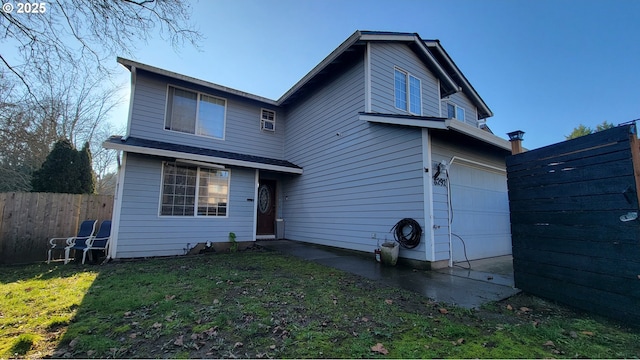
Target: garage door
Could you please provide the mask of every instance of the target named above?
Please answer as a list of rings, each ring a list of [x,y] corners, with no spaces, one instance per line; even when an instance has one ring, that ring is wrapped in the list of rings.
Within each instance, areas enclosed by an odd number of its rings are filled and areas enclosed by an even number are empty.
[[[461,162],[454,162],[449,169],[451,205],[452,258],[454,262],[484,258],[511,254],[511,243],[509,210],[506,177],[507,173],[479,165],[471,165]]]

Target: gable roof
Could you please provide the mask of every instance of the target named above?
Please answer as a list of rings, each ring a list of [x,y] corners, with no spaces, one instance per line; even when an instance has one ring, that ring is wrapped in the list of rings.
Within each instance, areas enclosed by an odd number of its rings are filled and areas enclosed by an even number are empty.
[[[402,42],[407,44],[421,59],[440,81],[442,98],[460,91],[467,95],[478,109],[478,118],[483,119],[494,115],[437,40],[424,40],[416,33],[373,31],[361,31],[356,31],[278,99],[274,100],[217,84],[123,58],[118,56],[117,61],[131,71],[138,69],[176,79],[189,82],[257,101],[276,106],[283,106],[293,102],[298,98],[315,88],[316,84],[331,75],[335,69],[360,57],[366,46],[366,42],[385,41]]]
[[[283,105],[291,102],[305,92],[321,79],[331,72],[332,68],[346,62],[355,54],[359,54],[364,51],[367,42],[373,41],[398,42],[403,42],[410,46],[419,56],[423,60],[425,64],[441,81],[441,86],[443,90],[442,96],[450,95],[461,90],[461,88],[454,80],[431,52],[417,33],[384,32],[380,31],[360,31],[356,31],[300,80],[289,90],[278,99],[278,103]]]
[[[478,118],[482,119],[493,116],[492,112],[476,91],[441,45],[439,40],[425,40],[424,43],[434,55],[438,61],[445,68],[447,72],[462,88],[462,92],[473,101],[478,109]]]

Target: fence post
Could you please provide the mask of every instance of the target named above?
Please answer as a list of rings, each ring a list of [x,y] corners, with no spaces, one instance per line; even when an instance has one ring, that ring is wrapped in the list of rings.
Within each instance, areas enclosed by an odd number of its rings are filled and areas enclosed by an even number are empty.
[[[631,128],[630,135],[630,143],[632,158],[633,169],[634,173],[636,190],[636,194],[638,201],[640,207],[640,142],[637,136],[636,126],[634,124]]]

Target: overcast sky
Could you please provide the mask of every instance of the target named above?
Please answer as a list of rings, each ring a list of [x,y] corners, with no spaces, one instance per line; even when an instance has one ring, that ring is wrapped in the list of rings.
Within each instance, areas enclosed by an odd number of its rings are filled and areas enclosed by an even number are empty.
[[[495,114],[487,123],[497,136],[506,137],[505,132],[521,129],[526,132],[524,145],[531,149],[561,141],[580,123],[593,127],[605,120],[617,124],[640,118],[640,1],[634,0],[532,0],[528,1],[486,0],[449,0],[445,1],[411,0],[376,1],[334,0],[205,0],[192,3],[195,24],[205,36],[199,51],[186,46],[177,53],[158,38],[133,50],[133,60],[276,100],[356,30],[374,30],[418,33],[423,39],[439,39],[443,46]],[[123,124],[126,120],[128,103],[124,103],[112,116],[112,122]],[[121,81],[128,81],[128,71],[121,67]]]

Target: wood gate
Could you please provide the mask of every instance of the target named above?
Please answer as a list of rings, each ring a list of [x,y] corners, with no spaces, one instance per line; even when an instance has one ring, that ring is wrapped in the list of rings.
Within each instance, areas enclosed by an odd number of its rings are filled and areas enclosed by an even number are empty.
[[[640,240],[639,199],[640,151],[635,125],[626,125],[508,157],[507,171],[512,233],[515,285],[524,291],[596,313],[630,322],[640,322]]]

